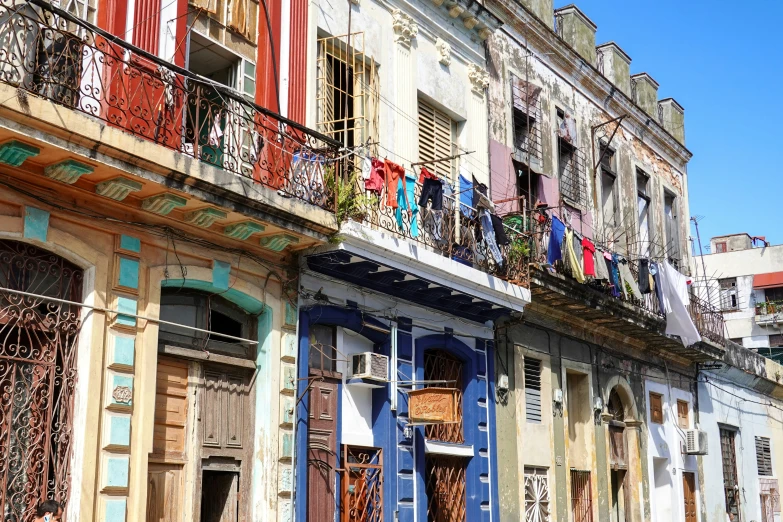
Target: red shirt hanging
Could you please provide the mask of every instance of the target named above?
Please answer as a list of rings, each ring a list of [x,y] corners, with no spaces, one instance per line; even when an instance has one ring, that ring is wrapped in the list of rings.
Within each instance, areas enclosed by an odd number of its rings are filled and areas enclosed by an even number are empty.
[[[594,261],[595,245],[586,237],[582,239],[583,255],[584,274],[589,275],[595,277],[595,268]]]

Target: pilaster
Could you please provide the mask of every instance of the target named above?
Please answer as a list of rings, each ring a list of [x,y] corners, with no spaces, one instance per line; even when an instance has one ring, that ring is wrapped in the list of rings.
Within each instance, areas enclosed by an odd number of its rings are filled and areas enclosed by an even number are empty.
[[[486,91],[489,84],[489,74],[483,67],[471,63],[468,68],[469,88],[467,110],[466,147],[468,151],[474,151],[464,159],[461,160],[468,170],[478,181],[489,185],[488,148],[488,115],[486,101]]]
[[[418,108],[415,69],[415,58],[413,54],[413,43],[418,33],[418,26],[414,19],[399,9],[394,9],[392,13],[395,47],[395,69],[394,82],[396,103],[401,113],[409,117],[395,117],[395,133],[394,148],[399,157],[412,161],[417,157],[417,140],[418,136],[416,123]]]

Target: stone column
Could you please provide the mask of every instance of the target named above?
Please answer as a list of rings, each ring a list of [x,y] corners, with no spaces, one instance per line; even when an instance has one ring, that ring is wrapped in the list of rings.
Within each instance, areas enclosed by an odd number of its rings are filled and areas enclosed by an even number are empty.
[[[642,522],[642,518],[641,493],[639,487],[644,479],[642,472],[641,451],[641,431],[643,423],[640,421],[625,421],[626,426],[625,433],[627,448],[627,457],[628,469],[625,481],[628,488],[629,488],[627,497],[629,502],[626,506],[626,519],[629,522]]]
[[[418,31],[418,26],[410,16],[398,9],[394,9],[392,13],[395,44],[395,73],[394,77],[395,103],[400,113],[394,114],[395,128],[393,150],[399,156],[395,159],[399,162],[406,160],[413,162],[418,159],[417,99],[416,76],[416,63],[412,51],[412,41],[416,38]]]

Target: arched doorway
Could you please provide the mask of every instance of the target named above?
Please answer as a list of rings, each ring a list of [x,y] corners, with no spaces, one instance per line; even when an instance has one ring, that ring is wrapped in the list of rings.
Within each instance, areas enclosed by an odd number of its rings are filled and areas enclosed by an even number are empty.
[[[35,507],[43,499],[53,499],[63,504],[69,495],[70,460],[73,423],[73,399],[77,375],[76,360],[77,342],[81,324],[81,311],[79,306],[0,289],[0,489],[0,513],[4,521],[27,522],[33,520]],[[73,302],[81,302],[83,272],[78,267],[54,254],[21,242],[0,239],[0,287]]]

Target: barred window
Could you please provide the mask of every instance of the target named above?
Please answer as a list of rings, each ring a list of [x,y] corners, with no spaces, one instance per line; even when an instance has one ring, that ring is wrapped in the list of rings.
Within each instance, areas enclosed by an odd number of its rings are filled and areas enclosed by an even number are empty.
[[[550,522],[550,496],[548,480],[548,472],[547,468],[533,467],[524,467],[525,514],[525,522]]]
[[[757,437],[755,439],[756,455],[758,471],[758,474],[762,476],[772,476],[772,463],[770,443],[770,438],[766,437]]]

